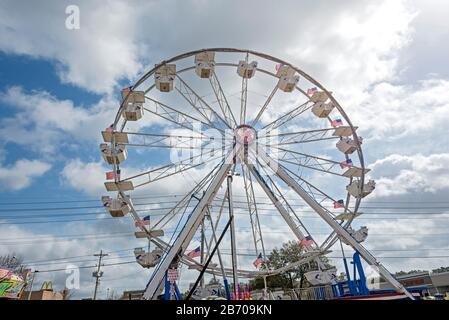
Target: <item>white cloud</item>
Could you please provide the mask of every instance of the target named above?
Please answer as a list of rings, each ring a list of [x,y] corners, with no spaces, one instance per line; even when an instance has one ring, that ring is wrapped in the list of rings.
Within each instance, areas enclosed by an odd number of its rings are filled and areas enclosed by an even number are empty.
[[[400,84],[398,80],[406,67],[400,63],[404,50],[413,39],[415,11],[409,9],[408,2],[394,1],[330,3],[316,1],[312,3],[286,2],[280,8],[278,4],[262,5],[258,2],[170,2],[158,3],[113,1],[106,6],[97,2],[80,2],[81,28],[78,32],[64,29],[64,5],[44,2],[35,10],[25,10],[28,5],[10,1],[4,3],[0,12],[0,51],[56,61],[61,80],[96,92],[109,93],[121,79],[134,79],[148,60],[155,62],[182,52],[203,47],[225,46],[247,48],[267,52],[296,64],[334,92],[366,140],[364,153],[373,161],[372,174],[377,180],[377,189],[370,197],[414,196],[420,192],[437,193],[447,191],[449,178],[444,165],[449,158],[446,135],[448,119],[449,83],[435,76],[415,84]],[[69,137],[79,139],[79,144],[100,139],[99,130],[111,122],[117,109],[117,102],[107,93],[98,104],[87,107],[74,105],[72,101],[58,99],[47,92],[26,92],[18,86],[2,94],[3,101],[18,108],[15,116],[1,119],[0,135],[6,141],[55,153]],[[78,191],[95,196],[104,193],[104,172],[110,170],[101,162],[94,162],[83,157],[68,161],[61,173],[62,181]],[[190,175],[180,179],[176,176],[152,184],[144,191],[149,194],[182,193],[195,184]],[[418,230],[405,224],[382,222],[373,226],[372,231],[394,233],[410,233]],[[49,247],[57,251],[56,258],[73,251],[91,253],[82,243],[74,243],[72,248]],[[406,243],[401,237],[395,237],[393,245],[400,248],[420,247],[424,242],[420,237]],[[286,233],[267,235],[266,242],[273,246],[289,239]],[[279,230],[286,225],[272,218],[263,221],[263,229]],[[125,164],[122,169],[126,175],[143,170]],[[240,235],[246,247],[251,247],[250,233]],[[197,179],[204,175],[205,170],[193,170],[190,174]],[[367,245],[387,245],[373,238],[367,240]],[[53,250],[41,251],[42,256],[51,257]],[[426,223],[422,226],[432,230],[436,224]],[[21,180],[29,184],[33,177],[29,175]],[[140,287],[145,280],[133,278]],[[9,168],[4,168],[0,173],[9,174]],[[90,274],[85,283],[92,283]],[[266,21],[273,21],[267,29]],[[394,266],[403,264],[401,259]]]
[[[389,156],[383,159],[378,160],[370,166],[377,182],[376,189],[373,195],[378,196],[392,196],[410,193],[428,192],[434,193],[440,190],[449,188],[449,172],[447,169],[447,164],[449,160],[449,154],[434,154],[426,156],[419,154],[411,156],[406,156],[395,154]]]
[[[62,144],[68,144],[68,138],[75,138],[84,142],[93,141],[99,141],[101,137],[100,131],[112,122],[119,103],[108,97],[104,97],[96,104],[87,108],[80,106],[75,106],[71,100],[60,100],[46,91],[38,91],[26,92],[20,87],[11,87],[4,92],[0,94],[0,101],[13,107],[15,112],[13,116],[0,119],[0,133],[4,138],[2,144],[15,143],[31,149],[40,153],[55,153]]]
[[[87,1],[75,1],[80,8],[80,30],[69,30],[65,28],[66,15],[65,10],[67,3],[63,2],[54,3],[50,2],[44,2],[30,10],[29,4],[12,1],[4,1],[0,10],[0,50],[10,53],[21,54],[56,61],[59,65],[58,72],[62,81],[80,86],[91,91],[100,92],[109,92],[114,85],[122,78],[133,77],[141,67],[139,60],[141,47],[135,42],[134,36],[137,32],[138,23],[137,14],[140,6],[122,1],[114,1],[107,4]]]
[[[4,166],[0,166],[0,182],[2,189],[13,190],[15,191],[23,189],[31,185],[34,179],[38,178],[42,176],[51,168],[50,164],[42,161],[36,160],[21,159],[16,161],[13,165],[2,167]]]
[[[291,45],[288,51],[291,56],[296,56],[299,61],[312,66],[313,76],[331,89],[339,96],[346,96],[345,92],[353,94],[359,90],[364,90],[370,85],[379,81],[391,80],[396,77],[397,67],[400,50],[410,42],[412,30],[410,25],[416,14],[409,9],[404,1],[380,1],[367,3],[355,9],[351,7],[344,7],[333,14],[330,21],[326,17],[312,21],[308,21],[308,26],[317,32],[309,32],[300,42],[299,46]]]
[[[410,38],[410,23],[416,14],[408,9],[405,1],[378,1],[374,3],[363,3],[356,1],[347,1],[344,5],[322,1],[308,2],[285,1],[280,8],[276,3],[261,3],[257,1],[212,2],[194,1],[180,3],[175,1],[153,2],[136,1],[131,4],[124,1],[114,1],[106,5],[98,2],[76,1],[80,8],[81,26],[80,30],[66,30],[65,25],[65,3],[44,2],[33,10],[27,10],[26,5],[7,0],[0,10],[1,25],[0,50],[8,52],[53,60],[59,64],[59,73],[62,80],[98,92],[110,92],[120,79],[134,79],[144,66],[185,51],[207,47],[236,47],[256,49],[288,59],[314,74],[328,85],[345,87],[349,84],[364,88],[371,83],[393,77],[397,61],[397,51],[406,45]],[[257,6],[257,16],[252,13]],[[267,28],[266,21],[273,21]]]
[[[350,109],[351,116],[359,126],[364,137],[376,140],[376,144],[397,139],[419,139],[419,136],[425,136],[427,140],[430,135],[435,140],[433,143],[447,145],[447,139],[442,135],[449,120],[449,81],[441,79],[428,79],[420,82],[416,85],[395,85],[387,82],[383,82],[375,86],[358,106]],[[419,146],[425,144],[420,142]]]
[[[74,189],[80,192],[91,195],[98,195],[105,191],[103,182],[105,181],[105,171],[111,171],[102,164],[104,163],[98,162],[84,163],[79,159],[75,159],[68,162],[62,171],[61,176],[63,180],[63,183],[70,185]]]

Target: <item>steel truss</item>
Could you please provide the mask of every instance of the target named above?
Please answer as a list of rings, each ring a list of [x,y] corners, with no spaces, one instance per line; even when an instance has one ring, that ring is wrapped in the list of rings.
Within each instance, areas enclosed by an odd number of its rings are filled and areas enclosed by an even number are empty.
[[[132,123],[124,119],[125,102],[121,104],[111,129],[112,133],[106,142],[111,146],[113,159],[118,157],[117,145],[135,148],[188,149],[201,151],[168,164],[148,169],[128,177],[119,177],[115,182],[118,192],[118,197],[126,202],[135,221],[141,220],[123,186],[125,182],[131,182],[134,189],[152,186],[153,182],[209,167],[203,178],[165,214],[150,227],[142,226],[138,227],[149,240],[164,252],[145,289],[144,299],[156,299],[163,288],[163,280],[167,269],[174,265],[182,263],[192,270],[203,270],[208,274],[234,279],[272,276],[312,261],[316,262],[321,270],[324,266],[321,257],[329,253],[336,241],[342,239],[361,255],[369,264],[376,267],[381,275],[398,290],[412,298],[408,291],[347,231],[357,214],[362,198],[353,199],[345,189],[343,212],[348,218],[338,222],[337,214],[326,206],[339,200],[308,179],[313,173],[339,179],[345,188],[348,183],[357,182],[363,187],[366,171],[360,140],[349,118],[330,92],[306,73],[285,61],[265,54],[249,50],[222,48],[212,48],[189,52],[161,62],[148,72],[131,87],[131,91],[143,91],[145,95],[144,113],[179,131],[146,132],[144,127],[133,131],[125,128]],[[273,101],[278,98],[279,78],[271,71],[257,67],[256,72],[275,80],[274,86],[254,117],[247,114],[248,92],[248,81],[255,81],[253,77],[241,77],[239,112],[235,117],[219,76],[219,68],[237,68],[236,62],[214,62],[214,67],[208,80],[215,102],[208,102],[182,75],[194,70],[196,66],[190,66],[176,72],[172,94],[182,98],[183,103],[173,106],[161,98],[156,99],[152,93],[157,89],[150,79],[159,68],[192,58],[207,51],[238,56],[248,63],[250,56],[274,64],[290,66],[302,79],[294,92],[300,95],[294,105],[268,123],[262,123],[266,110],[273,111]],[[255,255],[261,253],[267,260],[264,235],[265,230],[256,195],[258,189],[268,199],[299,243],[306,238],[314,240],[304,246],[304,254],[299,260],[282,268],[254,270],[239,265],[241,259],[237,259],[239,243],[234,236],[231,250],[233,265],[226,266],[221,248],[217,247],[215,261],[206,268],[203,262],[211,259],[212,248],[216,246],[222,222],[227,220],[227,214],[234,215],[234,199],[239,180],[241,184],[250,224]],[[315,104],[304,86],[314,86],[325,95],[333,106],[333,112],[346,122],[345,135],[338,134],[337,128],[329,127],[330,116],[323,118],[323,126],[300,131],[295,131],[288,127],[301,119]],[[319,142],[330,145],[331,140],[339,140],[344,137],[352,137],[356,147],[353,156],[353,164],[349,167],[341,167],[342,160],[349,159],[348,153],[337,159],[302,151],[303,145],[313,146]],[[292,201],[298,201],[314,211],[332,231],[323,241],[319,240],[298,214],[301,210],[294,210]],[[243,125],[257,132],[257,141],[253,143],[238,143],[236,131]],[[186,254],[189,245],[200,230],[202,235],[200,262]],[[181,228],[176,227],[171,239],[155,236],[155,232],[177,223]],[[214,129],[220,134],[220,138],[204,134],[203,129]],[[286,196],[286,190],[291,190],[299,199],[293,200]],[[223,146],[219,153],[209,154],[218,144]],[[218,212],[212,202],[219,200]],[[238,234],[238,229],[231,225],[231,231]],[[118,169],[118,164],[113,160],[113,169]],[[234,176],[239,170],[241,177]]]

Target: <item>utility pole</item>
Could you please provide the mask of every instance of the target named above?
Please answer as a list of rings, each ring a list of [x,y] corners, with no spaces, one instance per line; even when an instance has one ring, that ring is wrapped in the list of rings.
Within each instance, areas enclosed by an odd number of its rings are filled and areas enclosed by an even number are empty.
[[[237,265],[236,241],[235,237],[234,214],[233,210],[232,191],[232,182],[233,178],[232,177],[234,174],[233,170],[229,172],[228,171],[227,180],[228,203],[229,209],[229,215],[231,224],[230,225],[231,248],[232,257],[231,255],[232,260],[232,264],[233,276],[234,285],[233,290],[236,298],[238,294],[237,288],[238,284]]]
[[[98,265],[97,267],[97,271],[93,272],[93,277],[97,278],[96,279],[94,292],[93,299],[94,300],[96,300],[98,286],[100,281],[101,276],[102,278],[103,273],[104,272],[100,271],[101,265],[101,261],[103,257],[108,256],[108,254],[104,254],[102,250],[101,250],[99,254],[94,254],[95,257],[99,257]]]
[[[36,269],[33,273],[33,275],[30,285],[28,297],[28,300],[31,300],[32,290],[33,288],[33,284],[35,279],[36,273],[40,272],[37,270]]]

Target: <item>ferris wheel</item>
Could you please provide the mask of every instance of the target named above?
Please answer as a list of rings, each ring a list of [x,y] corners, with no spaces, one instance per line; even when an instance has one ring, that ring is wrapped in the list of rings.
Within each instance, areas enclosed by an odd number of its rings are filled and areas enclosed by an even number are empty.
[[[269,55],[249,50],[226,48],[212,48],[185,53],[157,64],[133,85],[122,91],[122,101],[112,125],[102,132],[104,142],[99,146],[103,157],[113,170],[107,174],[106,189],[117,196],[103,196],[102,202],[113,217],[131,216],[137,229],[135,237],[147,239],[156,247],[152,252],[137,248],[135,253],[138,264],[154,270],[145,290],[145,299],[156,299],[163,289],[167,271],[185,266],[189,269],[222,277],[225,283],[229,280],[236,284],[242,278],[268,277],[314,261],[318,268],[310,281],[319,284],[335,281],[335,269],[326,268],[322,259],[338,240],[354,249],[392,285],[412,298],[408,292],[362,245],[368,234],[367,228],[353,229],[350,224],[361,214],[359,210],[362,199],[375,189],[375,181],[364,179],[367,172],[361,147],[362,139],[347,115],[329,91],[313,78],[290,63]],[[239,256],[240,248],[250,248],[256,262],[265,261],[269,251],[267,239],[275,228],[281,231],[283,238],[298,241],[305,252],[298,261],[278,269],[260,269]],[[144,207],[151,213],[142,219],[137,199],[153,194],[160,195],[167,190],[181,190],[175,201],[159,214],[151,214],[161,208]],[[229,248],[221,242],[225,234],[230,234]],[[223,257],[228,248],[230,259]],[[156,160],[153,164],[144,164],[148,160]],[[127,162],[132,168],[127,174]]]

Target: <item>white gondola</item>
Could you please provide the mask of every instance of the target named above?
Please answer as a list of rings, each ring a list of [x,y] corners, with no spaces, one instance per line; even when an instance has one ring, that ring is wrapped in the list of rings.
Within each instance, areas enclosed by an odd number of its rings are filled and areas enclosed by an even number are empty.
[[[361,215],[363,213],[359,212],[355,213],[351,212],[345,212],[340,214],[335,217],[336,220],[345,221],[354,219]]]
[[[118,144],[127,144],[129,143],[128,134],[125,132],[121,132],[113,131],[115,132],[106,131],[102,131],[102,137],[103,135],[104,142],[108,142],[108,143],[112,142],[114,136],[114,142]]]
[[[155,238],[164,236],[164,231],[162,230],[154,230],[148,231],[148,230],[146,231],[137,231],[134,233],[136,238],[140,239],[141,238],[146,238],[150,239],[151,238]]]
[[[130,209],[130,208],[127,202],[123,199],[118,198],[116,199],[112,199],[111,197],[107,196],[103,196],[101,199],[103,203],[103,205],[109,212],[112,217],[122,217],[129,213]]]
[[[103,157],[105,161],[109,164],[113,164],[114,162],[114,157],[116,162],[114,163],[119,164],[127,158],[127,151],[125,145],[120,145],[120,144],[115,147],[115,158],[113,155],[114,153],[110,145],[105,143],[101,143],[103,144],[100,144],[100,149]]]
[[[311,101],[315,103],[321,102],[323,103],[327,101],[328,97],[328,95],[323,91],[315,91],[310,98]],[[331,91],[330,93],[332,93]]]
[[[122,114],[124,118],[128,121],[136,121],[143,117],[143,104],[139,103],[132,103],[134,104],[129,104],[125,106],[124,111]]]
[[[164,92],[169,92],[173,90],[173,85],[176,74],[176,65],[174,64],[167,64],[158,68],[155,72],[155,81],[156,87],[159,91]]]
[[[353,132],[350,126],[338,126],[340,127],[336,127],[334,131],[333,136],[344,137],[352,136]],[[357,127],[353,127],[354,131],[355,131],[359,128]]]
[[[350,227],[347,230],[350,235],[359,243],[365,241],[368,235],[368,229],[366,226],[362,226],[356,231]],[[349,245],[349,244],[350,243],[343,239],[341,239],[343,242]]]
[[[122,91],[122,99],[127,99],[124,102],[124,111],[121,115],[128,121],[136,121],[143,117],[143,105],[145,101],[145,96],[143,91],[133,91],[129,92]]]
[[[106,181],[104,184],[106,188],[106,190],[110,192],[119,191],[130,191],[134,190],[134,187],[132,181],[121,181],[117,182],[113,181]]]
[[[295,69],[291,68],[290,66],[284,65],[278,68],[276,76],[279,78],[278,87],[280,89],[285,92],[292,92],[295,88],[299,80],[299,75],[294,74],[296,73]]]
[[[196,66],[195,70],[197,75],[201,78],[210,78],[214,69],[215,65],[214,56],[215,58],[215,53],[211,51],[205,51],[207,52],[202,52],[196,55],[195,56],[195,66]]]
[[[314,115],[320,118],[324,118],[328,117],[328,116],[334,108],[334,106],[331,102],[327,103],[322,102],[318,102],[313,105],[312,109],[311,109]]]
[[[344,138],[340,140],[339,140],[336,145],[338,149],[342,152],[346,154],[352,154],[357,148],[357,142],[350,138]]]
[[[371,170],[367,168],[364,169],[356,167],[352,167],[343,173],[343,176],[350,178],[358,177],[359,178],[363,175],[361,174],[365,174]]]
[[[253,77],[256,71],[257,67],[257,62],[255,61],[253,61],[250,63],[245,62],[247,61],[241,60],[238,65],[237,71],[238,75],[244,78],[248,78],[248,79]]]
[[[334,283],[336,279],[337,270],[334,268],[331,269],[322,271],[319,270],[315,271],[310,271],[304,274],[306,278],[311,285],[322,285]]]
[[[142,248],[134,248],[134,253],[136,260],[142,267],[146,268],[150,268],[156,266],[159,262],[163,254],[163,251],[159,249],[156,249],[150,252],[146,253],[144,249]]]
[[[364,187],[362,189],[360,185],[360,180],[355,180],[345,188],[347,189],[347,190],[353,197],[358,198],[362,198],[370,194],[375,188],[375,184],[376,184],[374,180],[370,180],[362,186]]]

